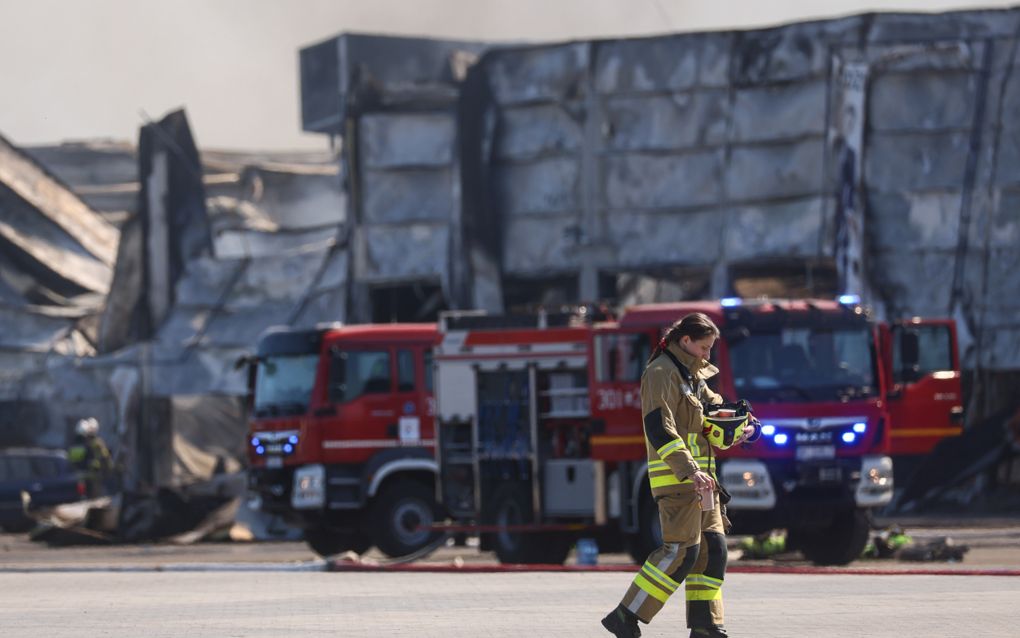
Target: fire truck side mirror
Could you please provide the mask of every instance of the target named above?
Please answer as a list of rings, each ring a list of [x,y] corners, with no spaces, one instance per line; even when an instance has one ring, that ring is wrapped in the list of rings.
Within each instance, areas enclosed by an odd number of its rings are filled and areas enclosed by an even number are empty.
[[[917,381],[919,377],[920,349],[920,342],[918,333],[913,330],[904,330],[899,333],[899,339],[900,357],[902,373],[902,381],[909,383]]]
[[[347,387],[346,382],[346,373],[348,353],[334,347],[331,350],[328,385],[328,397],[331,402],[342,402]]]

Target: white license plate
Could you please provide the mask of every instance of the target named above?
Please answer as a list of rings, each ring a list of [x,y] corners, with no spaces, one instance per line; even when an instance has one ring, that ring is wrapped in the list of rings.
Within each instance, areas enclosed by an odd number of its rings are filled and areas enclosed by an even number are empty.
[[[266,460],[266,467],[272,469],[277,469],[283,467],[283,461],[281,457],[268,457]]]
[[[801,460],[833,459],[835,456],[835,446],[831,445],[825,445],[815,446],[808,445],[796,447],[796,459]]]

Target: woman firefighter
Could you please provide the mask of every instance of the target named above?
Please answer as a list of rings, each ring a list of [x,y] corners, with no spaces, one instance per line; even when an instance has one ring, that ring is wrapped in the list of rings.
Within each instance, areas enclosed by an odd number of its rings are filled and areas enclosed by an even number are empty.
[[[723,405],[723,398],[708,388],[705,380],[719,372],[707,359],[720,331],[704,313],[691,313],[672,325],[652,353],[641,379],[640,391],[643,423],[648,457],[648,473],[652,494],[658,505],[663,544],[649,555],[618,606],[602,620],[603,626],[618,638],[633,638],[641,635],[637,620],[648,624],[669,598],[684,582],[687,605],[687,620],[691,638],[725,638],[721,591],[727,558],[724,534],[728,525],[719,504],[720,488],[715,477],[715,457],[711,447],[725,448],[759,438],[760,426],[745,404]]]

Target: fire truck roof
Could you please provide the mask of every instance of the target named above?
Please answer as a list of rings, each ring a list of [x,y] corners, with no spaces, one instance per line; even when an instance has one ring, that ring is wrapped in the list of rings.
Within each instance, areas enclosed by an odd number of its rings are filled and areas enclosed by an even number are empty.
[[[618,321],[621,327],[658,326],[667,326],[687,315],[694,312],[704,313],[718,325],[722,325],[727,317],[734,313],[763,316],[778,313],[804,313],[843,314],[854,311],[852,306],[848,307],[833,300],[821,299],[756,299],[752,300],[734,300],[690,301],[639,305],[626,308]]]

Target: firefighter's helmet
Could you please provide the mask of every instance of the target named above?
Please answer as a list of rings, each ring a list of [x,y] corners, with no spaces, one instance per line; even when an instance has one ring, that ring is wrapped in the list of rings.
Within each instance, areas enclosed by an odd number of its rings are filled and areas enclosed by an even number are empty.
[[[741,436],[745,427],[749,422],[749,414],[736,414],[734,410],[715,409],[708,412],[704,418],[704,434],[712,445],[720,449],[726,449],[732,446]]]
[[[94,436],[98,434],[99,426],[97,419],[91,417],[89,418],[82,419],[77,422],[75,430],[78,435],[83,436]]]

